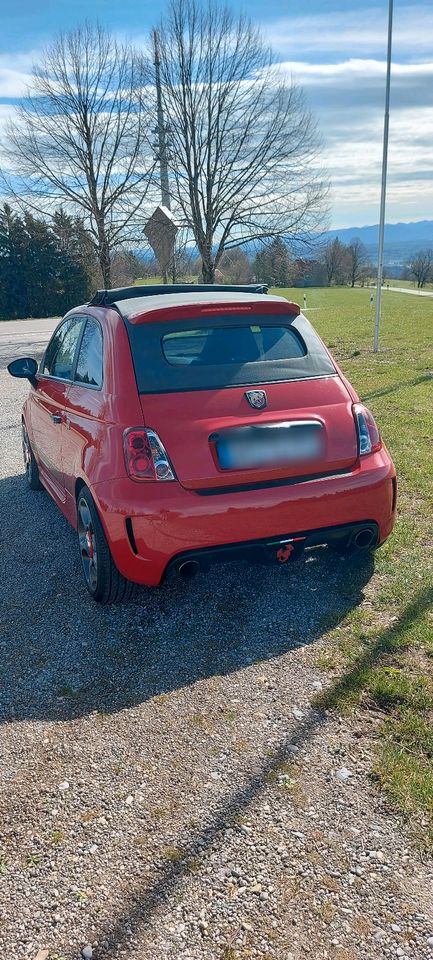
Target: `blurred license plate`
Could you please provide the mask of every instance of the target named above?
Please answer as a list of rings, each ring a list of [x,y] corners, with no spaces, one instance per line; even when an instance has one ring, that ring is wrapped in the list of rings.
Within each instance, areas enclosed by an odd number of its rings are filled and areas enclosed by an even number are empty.
[[[216,445],[219,464],[222,469],[270,468],[280,465],[306,463],[319,458],[323,452],[323,429],[319,422],[293,422],[272,425],[243,427],[219,435]]]

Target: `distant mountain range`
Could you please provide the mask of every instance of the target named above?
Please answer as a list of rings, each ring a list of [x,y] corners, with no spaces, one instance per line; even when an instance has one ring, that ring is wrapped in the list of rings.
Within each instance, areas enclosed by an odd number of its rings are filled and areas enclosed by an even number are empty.
[[[419,250],[429,247],[433,247],[433,220],[423,220],[414,222],[390,224],[385,224],[385,252],[384,259],[387,266],[403,266],[411,256]],[[359,238],[367,249],[373,260],[377,255],[379,225],[345,228],[328,232],[323,236],[332,240],[337,236],[345,245],[355,238]]]
[[[390,273],[398,274],[400,268],[404,266],[417,251],[433,247],[433,220],[423,220],[407,223],[385,224],[385,249],[384,256],[385,266],[389,268]],[[379,225],[375,224],[358,227],[351,227],[334,230],[323,233],[318,240],[318,247],[314,244],[309,250],[300,242],[290,244],[293,257],[312,259],[318,255],[318,249],[328,240],[334,240],[337,236],[342,243],[347,244],[354,238],[359,238],[366,248],[373,263],[377,260],[378,237]],[[261,245],[256,242],[248,242],[243,245],[244,252],[253,259]],[[151,259],[153,255],[149,249],[135,249],[134,253],[145,262]],[[198,251],[193,246],[189,249],[192,255],[198,255]]]

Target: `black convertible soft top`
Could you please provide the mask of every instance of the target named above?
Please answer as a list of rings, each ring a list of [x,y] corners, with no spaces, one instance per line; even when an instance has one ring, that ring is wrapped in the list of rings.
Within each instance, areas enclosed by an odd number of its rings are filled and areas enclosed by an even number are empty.
[[[227,304],[227,312],[176,319],[152,320],[136,323],[124,318],[131,348],[139,393],[161,393],[216,389],[332,376],[336,374],[335,368],[322,342],[307,319],[302,314],[260,313],[260,305],[255,297],[254,311],[247,316],[231,311]],[[244,362],[193,364],[176,366],[169,362],[164,351],[163,342],[167,335],[200,330],[254,327],[290,328],[302,347],[301,355],[279,359],[270,359]]]

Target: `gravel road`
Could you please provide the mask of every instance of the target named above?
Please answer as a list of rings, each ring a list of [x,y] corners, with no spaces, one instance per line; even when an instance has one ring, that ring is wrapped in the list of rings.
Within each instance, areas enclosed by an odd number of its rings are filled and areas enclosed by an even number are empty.
[[[230,563],[189,583],[174,581],[155,591],[141,590],[131,604],[102,610],[88,599],[81,581],[74,533],[45,493],[28,492],[23,481],[18,424],[26,387],[8,377],[3,365],[13,355],[40,351],[54,324],[44,320],[0,325],[1,468],[0,491],[1,544],[0,849],[0,956],[6,960],[69,960],[131,957],[135,960],[263,960],[365,960],[433,957],[432,866],[412,848],[398,820],[389,812],[369,775],[375,718],[323,716],[312,704],[317,690],[330,681],[316,668],[318,650],[326,647],[326,631],[359,604],[367,604],[376,584],[372,560],[357,560],[349,577],[344,561],[319,550],[291,567],[272,569]]]
[[[416,289],[397,287],[391,286],[393,287],[387,287],[387,290],[390,290],[392,292],[404,293],[424,297],[433,297],[433,291],[428,291]]]

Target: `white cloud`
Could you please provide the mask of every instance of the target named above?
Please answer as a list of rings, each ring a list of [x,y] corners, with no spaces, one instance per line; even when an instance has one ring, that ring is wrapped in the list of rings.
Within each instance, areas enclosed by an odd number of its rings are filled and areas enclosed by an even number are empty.
[[[280,69],[292,72],[297,79],[305,86],[310,82],[315,83],[319,78],[321,82],[329,80],[334,82],[340,77],[345,84],[348,78],[365,81],[373,78],[383,80],[386,73],[386,62],[374,59],[359,59],[351,58],[337,63],[313,63],[305,61],[283,61],[280,65]],[[409,63],[392,62],[392,75],[393,79],[433,78],[433,61],[419,63]]]
[[[325,145],[323,159],[330,173],[332,190],[333,222],[335,226],[353,225],[362,222],[377,222],[380,196],[383,120],[378,116],[357,124],[353,129],[349,121],[344,136],[344,129],[340,124],[332,136],[327,137],[325,120]],[[433,110],[424,107],[412,108],[391,113],[388,167],[387,220],[412,220],[428,218],[432,215],[431,198],[433,194]],[[332,125],[332,118],[328,112],[328,125]]]
[[[294,57],[299,57],[300,52],[309,52],[323,57],[332,53],[352,52],[354,56],[379,52],[385,54],[387,30],[387,4],[380,7],[362,9],[361,4],[359,11],[332,11],[322,14],[313,14],[300,17],[284,17],[263,26],[266,37],[276,51],[282,54],[289,53]],[[394,15],[393,48],[395,53],[403,52],[413,59],[420,57],[432,49],[433,23],[433,7],[426,3],[396,7]]]
[[[0,132],[3,131],[9,119],[13,117],[15,110],[14,104],[0,104]]]
[[[0,67],[0,97],[5,98],[19,98],[25,93],[26,87],[31,83],[31,76],[27,74],[14,70]]]
[[[359,5],[359,10],[332,10],[301,16],[286,16],[262,26],[267,38],[279,56],[281,68],[303,87],[317,120],[323,143],[322,159],[330,174],[332,214],[334,226],[352,225],[365,221],[377,222],[380,193],[386,61],[387,22],[388,4],[374,7]],[[418,219],[432,216],[431,199],[433,195],[433,4],[424,2],[411,4],[406,1],[405,5],[395,4],[394,13],[393,50],[387,207],[387,219]]]
[[[33,63],[38,59],[38,55],[37,51],[31,51],[24,53],[11,55],[7,54],[0,54],[0,98],[14,99],[22,96],[26,88],[31,82],[31,73]]]
[[[384,62],[373,58],[341,59],[337,62],[315,63],[307,59],[284,62],[280,67],[300,83],[315,114],[323,141],[322,159],[330,174],[333,226],[353,225],[362,221],[377,222],[378,215],[381,175],[384,100],[386,67]],[[431,200],[433,193],[433,57],[421,63],[394,62],[392,72],[387,207],[387,220],[422,219],[432,215]]]

